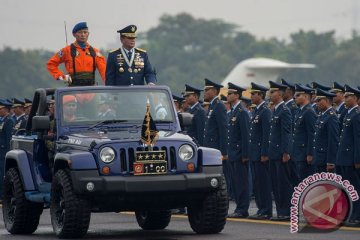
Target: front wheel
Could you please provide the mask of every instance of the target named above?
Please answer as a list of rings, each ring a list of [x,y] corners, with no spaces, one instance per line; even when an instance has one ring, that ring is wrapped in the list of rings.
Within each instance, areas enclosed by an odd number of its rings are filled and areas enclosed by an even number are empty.
[[[52,183],[50,212],[51,216],[51,221],[54,231],[59,238],[79,238],[84,236],[87,232],[89,226],[91,214],[91,208],[89,202],[75,194],[73,189],[72,184],[71,178],[68,170],[59,170],[55,175]]]
[[[170,221],[171,217],[171,211],[170,210],[166,210],[162,211],[135,211],[136,219],[140,227],[145,230],[159,230],[163,229],[167,227]]]
[[[228,211],[229,204],[227,194],[226,186],[224,177],[221,184],[219,188],[215,191],[207,194],[201,202],[192,204],[188,208],[188,217],[191,227],[196,233],[203,234],[209,234],[218,233],[222,231],[224,227],[226,222],[226,218]]]
[[[39,203],[35,203],[28,201],[25,197],[25,193],[22,181],[18,172],[17,169],[11,168],[6,172],[4,180],[3,211],[3,216],[5,227],[10,234],[31,234],[37,229],[39,222],[40,216],[43,210],[43,204]]]

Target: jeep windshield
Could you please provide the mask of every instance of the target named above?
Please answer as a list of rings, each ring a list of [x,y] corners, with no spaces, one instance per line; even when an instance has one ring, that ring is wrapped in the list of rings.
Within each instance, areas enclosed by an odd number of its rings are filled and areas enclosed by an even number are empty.
[[[132,89],[128,88],[111,90],[99,88],[96,88],[85,91],[68,91],[60,93],[60,114],[62,126],[78,126],[80,125],[92,128],[100,126],[128,123],[131,124],[142,124],[145,116],[147,103],[148,101],[150,108],[150,113],[154,121],[158,123],[170,123],[174,122],[173,106],[168,92],[160,89],[140,89],[136,88]]]

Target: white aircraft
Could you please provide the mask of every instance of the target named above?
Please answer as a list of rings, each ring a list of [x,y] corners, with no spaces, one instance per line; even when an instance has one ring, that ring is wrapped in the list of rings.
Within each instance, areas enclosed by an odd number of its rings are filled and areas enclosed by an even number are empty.
[[[298,64],[294,64],[288,63],[273,59],[265,58],[251,58],[242,61],[236,65],[234,69],[230,72],[221,84],[225,87],[227,87],[227,83],[231,82],[242,87],[247,88],[252,84],[249,83],[254,82],[261,85],[267,86],[269,80],[276,81],[280,75],[287,71],[291,69],[312,69],[317,66],[313,64],[304,64],[302,63]]]

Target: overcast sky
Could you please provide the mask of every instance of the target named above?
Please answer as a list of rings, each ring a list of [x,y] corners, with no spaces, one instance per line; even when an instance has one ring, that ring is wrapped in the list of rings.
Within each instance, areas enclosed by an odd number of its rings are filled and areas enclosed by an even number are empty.
[[[263,37],[267,38],[273,36],[283,39],[287,39],[290,33],[295,32],[301,29],[321,32],[335,29],[338,38],[348,38],[351,34],[351,30],[355,27],[359,29],[360,17],[360,0],[223,0],[219,1],[209,0],[130,0],[126,1],[120,0],[86,1],[64,0],[59,1],[51,0],[0,0],[0,50],[5,46],[24,49],[39,48],[56,51],[65,45],[64,21],[68,22],[67,26],[69,42],[74,41],[71,32],[73,25],[81,21],[87,21],[91,35],[89,41],[93,45],[98,48],[107,48],[117,40],[116,30],[131,24],[136,24],[139,31],[145,31],[152,27],[157,26],[159,17],[165,14],[175,15],[182,12],[186,12],[197,18],[211,19],[216,18],[242,26],[243,30],[250,32],[259,38]]]

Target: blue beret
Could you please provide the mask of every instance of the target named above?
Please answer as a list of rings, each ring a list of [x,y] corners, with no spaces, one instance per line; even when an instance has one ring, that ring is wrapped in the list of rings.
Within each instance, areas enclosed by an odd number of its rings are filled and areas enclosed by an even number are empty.
[[[136,25],[130,25],[126,27],[117,31],[122,36],[134,38],[136,37],[136,33],[137,29]]]
[[[205,81],[205,89],[211,88],[215,88],[218,89],[223,88],[223,85],[219,84],[216,83],[206,78],[204,79]]]
[[[87,23],[85,22],[79,22],[81,23],[77,23],[74,27],[72,31],[73,34],[80,30],[89,28],[87,27]]]

